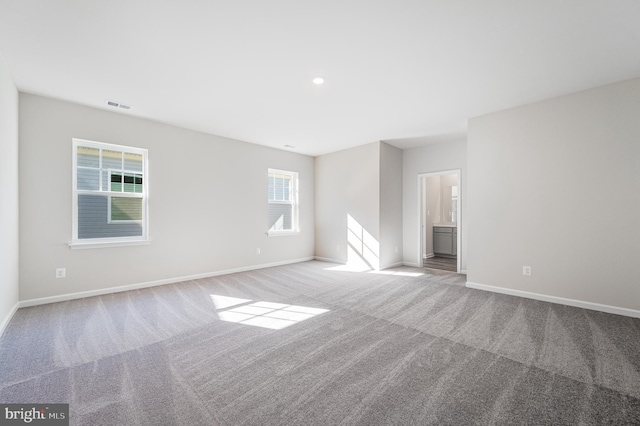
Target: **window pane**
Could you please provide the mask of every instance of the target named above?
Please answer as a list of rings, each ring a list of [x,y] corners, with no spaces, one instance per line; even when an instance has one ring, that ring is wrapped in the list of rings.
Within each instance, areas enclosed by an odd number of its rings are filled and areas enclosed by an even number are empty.
[[[77,189],[82,190],[99,190],[99,169],[93,169],[77,168]]]
[[[82,167],[86,167],[99,168],[99,160],[100,150],[96,148],[92,148],[88,147],[78,146],[77,149],[77,165]]]
[[[280,201],[284,200],[283,193],[283,189],[284,189],[283,185],[284,179],[283,180],[283,175],[276,175],[275,184],[276,182],[275,191],[275,200]]]
[[[122,170],[122,152],[118,151],[106,150],[102,150],[102,167],[105,169],[109,169]]]
[[[142,183],[143,182],[142,175],[135,175],[135,179],[134,192],[137,193],[141,193],[143,192],[143,188]]]
[[[78,239],[125,237],[139,236],[143,235],[143,227],[141,223],[108,223],[108,196],[100,195],[78,194]]]
[[[293,205],[287,204],[270,204],[268,207],[268,229],[272,231],[292,230],[293,222]]]
[[[268,200],[271,201],[275,200],[275,179],[273,174],[270,174],[268,178]]]
[[[292,200],[291,199],[290,194],[291,196],[291,180],[289,176],[283,176],[283,200],[288,201]]]
[[[134,176],[129,174],[125,174],[123,177],[124,181],[123,190],[123,192],[134,192]]]
[[[136,220],[142,220],[142,198],[111,197],[111,221]]]
[[[143,156],[139,154],[135,154],[126,152],[124,155],[124,169],[128,171],[141,172],[143,171]]]
[[[110,191],[117,192],[122,192],[122,178],[123,178],[122,174],[118,173],[112,173],[110,177]]]
[[[123,186],[124,190],[123,192],[138,193],[142,193],[142,176],[137,174],[126,174],[123,176],[124,182]]]

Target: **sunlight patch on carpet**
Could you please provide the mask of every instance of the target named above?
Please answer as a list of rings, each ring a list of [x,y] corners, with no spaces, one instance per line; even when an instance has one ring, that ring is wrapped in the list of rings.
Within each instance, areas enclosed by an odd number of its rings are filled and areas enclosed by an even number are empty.
[[[262,301],[254,302],[251,300],[211,294],[211,299],[218,313],[219,319],[223,321],[237,323],[271,329],[279,330],[298,323],[329,311],[325,309],[269,302]]]
[[[366,265],[360,264],[355,264],[348,264],[333,266],[324,269],[329,271],[348,272],[356,272],[369,273],[383,275],[408,276],[406,277],[419,277],[424,275],[424,273],[418,272],[413,272],[393,270],[394,269],[386,270],[373,270]]]
[[[383,270],[379,271],[370,271],[369,273],[379,274],[384,275],[392,275],[401,276],[414,277],[418,277],[424,275],[423,273],[415,272],[400,271],[388,270]]]

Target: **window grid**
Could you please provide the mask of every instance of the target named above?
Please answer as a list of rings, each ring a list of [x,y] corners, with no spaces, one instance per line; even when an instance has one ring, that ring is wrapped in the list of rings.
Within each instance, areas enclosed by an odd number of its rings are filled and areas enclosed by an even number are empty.
[[[73,139],[73,192],[73,234],[72,243],[147,241],[147,194],[146,168],[147,150],[83,140]],[[97,220],[98,224],[95,231],[86,223]],[[95,218],[101,215],[104,219]],[[87,237],[91,232],[95,234]]]

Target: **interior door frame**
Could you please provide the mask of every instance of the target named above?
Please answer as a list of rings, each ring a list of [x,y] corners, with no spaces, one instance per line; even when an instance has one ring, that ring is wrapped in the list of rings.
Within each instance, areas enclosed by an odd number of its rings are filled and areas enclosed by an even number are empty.
[[[461,169],[453,169],[440,171],[424,173],[419,173],[417,177],[418,185],[418,192],[417,196],[418,202],[418,219],[417,224],[418,246],[417,263],[421,268],[423,265],[423,253],[424,249],[423,242],[423,233],[422,235],[423,226],[426,226],[425,220],[425,212],[423,208],[425,187],[423,189],[423,179],[425,178],[446,175],[456,174],[458,182],[458,202],[456,219],[457,229],[457,250],[456,254],[457,262],[457,273],[461,273],[461,266],[462,240],[461,236],[463,232],[461,219],[463,203],[462,202],[462,188]]]

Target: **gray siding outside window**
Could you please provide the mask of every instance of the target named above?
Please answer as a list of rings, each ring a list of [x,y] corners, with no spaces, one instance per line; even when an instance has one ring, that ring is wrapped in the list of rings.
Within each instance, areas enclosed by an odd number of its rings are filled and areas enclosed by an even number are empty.
[[[293,206],[290,204],[276,204],[272,203],[268,205],[268,230],[291,230],[293,226],[292,219],[293,221]]]
[[[83,194],[78,194],[78,239],[105,238],[120,237],[139,236],[143,235],[142,223],[108,223],[108,200],[107,196],[103,196]]]

